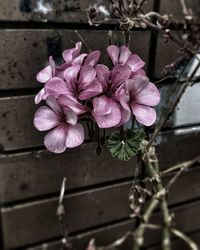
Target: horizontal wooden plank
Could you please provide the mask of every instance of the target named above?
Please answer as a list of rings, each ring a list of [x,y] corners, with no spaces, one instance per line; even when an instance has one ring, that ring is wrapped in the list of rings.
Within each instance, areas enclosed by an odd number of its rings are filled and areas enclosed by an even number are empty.
[[[173,249],[180,250],[184,249],[185,250],[191,250],[191,249],[183,240],[179,239],[176,239],[172,241],[172,245]],[[199,248],[200,244],[200,232],[195,232],[197,233],[193,233],[187,236],[191,237],[189,238],[191,239],[196,243]],[[159,246],[155,246],[155,247],[148,248],[148,250],[160,250],[160,244]]]
[[[69,0],[67,1],[63,0],[59,1],[53,0],[38,0],[34,1],[30,0],[18,0],[14,1],[10,0],[6,1],[7,0],[1,0],[0,5],[0,20],[7,21],[26,21],[49,22],[47,21],[56,22],[80,23],[87,23],[86,9],[92,4],[97,2],[94,0]],[[148,1],[148,4],[144,5],[144,10],[152,10],[153,1]],[[107,6],[108,2],[105,0],[100,2]]]
[[[157,151],[159,158],[160,165],[162,168],[166,168],[178,163],[179,163],[192,159],[198,155],[199,155],[199,144],[200,132],[199,127],[188,127],[190,128],[176,129],[175,130],[168,132],[163,132],[161,136],[160,134],[157,138]]]
[[[102,228],[81,234],[77,234],[79,235],[73,237],[69,237],[69,241],[73,250],[84,250],[88,244],[89,241],[93,238],[95,238],[95,241],[97,245],[105,246],[105,245],[109,244],[120,237],[125,233],[128,231],[133,230],[133,229],[135,225],[135,221],[133,220],[129,220],[124,222],[119,223],[115,223],[114,225],[103,227]],[[59,241],[54,241],[50,243],[44,243],[35,247],[32,247],[26,249],[28,250],[43,250],[45,245],[45,250],[57,250],[61,248],[61,240],[57,240]],[[121,250],[127,250],[129,246],[129,240],[127,240],[120,249]]]
[[[30,88],[41,87],[41,84],[36,81],[36,75],[47,63],[48,58],[51,54],[56,59],[60,58],[63,49],[73,47],[75,42],[81,40],[74,30],[19,30],[1,30],[0,33],[1,38],[0,43],[0,56],[2,59],[0,62],[0,77],[1,81],[0,90]],[[108,61],[106,54],[106,48],[108,45],[108,30],[103,31],[87,30],[80,30],[79,35],[83,38],[90,49],[98,49],[102,51],[102,55],[101,58],[102,62]],[[137,31],[131,32],[133,41],[131,47],[136,54],[137,52],[146,63],[148,60],[148,56],[150,33]],[[119,42],[124,40],[121,33],[116,32]],[[87,52],[87,50],[83,45],[83,51]]]
[[[30,198],[47,194],[53,194],[59,191],[60,183],[65,175],[68,179],[68,188],[71,189],[83,187],[105,182],[127,178],[133,176],[136,163],[134,159],[126,163],[112,159],[106,148],[103,150],[103,154],[100,157],[96,155],[96,143],[84,145],[75,149],[68,150],[64,153],[60,155],[53,154],[49,152],[37,150],[25,153],[15,154],[1,154],[0,162],[1,166],[0,171],[0,199],[2,203]],[[170,132],[166,132],[157,137],[157,150],[161,168],[163,169],[184,161],[189,160],[195,157],[199,154],[199,149],[200,131],[191,128],[186,131],[176,130]],[[24,135],[28,134],[33,141],[41,134],[33,129],[33,134],[23,130]],[[14,128],[12,133],[15,135],[15,142],[22,142],[24,137],[18,133]],[[56,172],[56,178],[52,178],[55,174],[55,166],[58,166]],[[31,121],[25,120],[32,126]],[[12,122],[12,113],[10,117],[10,122]],[[18,124],[22,119],[17,120]],[[19,111],[18,106],[15,106]],[[4,134],[1,134],[2,138]]]
[[[131,182],[127,182],[94,190],[66,196],[65,200],[66,212],[67,210],[66,218],[69,232],[74,233],[82,230],[86,230],[96,226],[100,226],[104,224],[123,219],[128,218],[130,212],[127,199],[129,189],[131,185]],[[2,213],[3,236],[4,242],[7,248],[15,247],[47,240],[59,236],[59,229],[55,214],[57,203],[57,198],[52,198],[53,199],[39,201],[3,208],[1,209]],[[199,180],[200,170],[198,167],[198,171],[186,175],[179,179],[178,183],[173,187],[169,196],[169,200],[170,204],[186,201],[188,199],[197,199],[200,195]],[[196,230],[200,228],[200,218],[192,220],[192,213],[197,215],[200,208],[200,203],[195,203],[195,205],[189,205],[173,210],[176,214],[176,224],[185,231],[188,232]],[[148,235],[149,239],[147,242],[152,242],[152,239],[159,239],[155,237],[153,238]],[[189,187],[185,184],[192,180],[194,182]],[[155,215],[155,220],[159,220],[159,216]],[[32,225],[28,227],[28,229],[26,225]],[[188,218],[187,214],[191,215]]]
[[[183,19],[183,14],[182,9],[181,2],[177,0],[175,1],[161,0],[160,8],[160,12],[163,14],[165,14],[172,15],[172,19],[176,21],[177,22],[181,22]],[[186,6],[189,8],[187,9],[192,9],[192,10],[199,18],[200,10],[199,0],[185,0]]]
[[[33,123],[33,117],[35,112],[37,108],[33,101],[34,96],[17,96],[11,97],[0,98],[0,106],[1,104],[0,117],[2,118],[0,124],[0,144],[3,151],[19,149],[35,147],[43,145],[43,137],[44,133],[39,132],[34,128]],[[189,88],[184,99],[180,102],[178,107],[167,126],[174,127],[183,125],[200,124],[200,119],[198,114],[200,106],[200,98],[199,91],[200,84],[198,84],[194,86],[194,89],[187,87]],[[160,110],[163,104],[158,105],[158,110]],[[195,112],[190,112],[189,107]],[[175,131],[176,134],[179,133]],[[198,128],[195,130],[198,131]]]
[[[69,233],[73,233],[82,230],[88,229],[95,226],[102,225],[106,223],[125,218],[129,216],[129,208],[127,200],[127,196],[130,185],[130,183],[125,184],[111,186],[110,188],[106,187],[95,190],[67,196],[64,203],[66,208],[66,217]],[[59,236],[60,234],[59,227],[55,213],[57,208],[58,198],[53,198],[55,199],[43,200],[40,202],[34,202],[7,208],[2,208],[2,225],[5,248],[12,248],[24,245],[29,244]],[[115,206],[111,206],[112,203]]]
[[[158,35],[157,41],[157,45],[155,53],[155,65],[154,70],[152,76],[156,78],[161,78],[165,76],[167,72],[165,71],[165,67],[173,63],[181,57],[181,56],[178,52],[179,46],[177,46],[174,42],[168,41],[170,42],[166,43],[164,38],[160,35]]]
[[[71,243],[72,249],[73,250],[81,250],[86,249],[86,247],[91,238],[95,238],[97,245],[105,246],[105,245],[109,244],[120,237],[125,233],[129,231],[133,230],[133,221],[129,221],[117,224],[113,226],[104,227],[99,230],[92,231],[84,234],[78,235],[74,237],[70,237],[69,242]],[[59,241],[54,241],[50,243],[44,243],[35,247],[32,247],[26,249],[28,250],[43,250],[45,245],[45,250],[57,250],[61,248],[61,240],[57,240]],[[172,248],[178,250],[190,250],[190,249],[183,240],[173,239],[172,244]],[[131,249],[132,244],[131,239],[127,239],[120,247],[120,250],[127,250]],[[197,233],[193,233],[188,236],[199,246],[200,244],[200,234],[198,231]],[[160,244],[157,246],[144,248],[147,250],[160,250],[161,248]],[[159,238],[157,238],[157,242],[159,242]]]
[[[103,183],[125,179],[133,176],[134,170],[136,166],[136,158],[128,162],[123,162],[113,159],[105,147],[101,156],[96,156],[96,143],[90,143],[88,144],[84,144],[79,148],[68,150],[63,154],[56,155],[45,151],[35,151],[31,152],[5,156],[0,159],[1,168],[0,169],[0,191],[1,203],[16,201],[28,198],[31,198],[48,194],[58,193],[60,188],[61,183],[64,176],[67,177],[67,190],[69,190],[86,187]]]

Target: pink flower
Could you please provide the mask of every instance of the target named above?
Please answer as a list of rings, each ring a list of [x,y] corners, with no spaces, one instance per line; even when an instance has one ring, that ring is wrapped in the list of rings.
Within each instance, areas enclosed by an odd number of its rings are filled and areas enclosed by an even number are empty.
[[[150,80],[145,76],[137,75],[132,79],[130,79],[125,82],[118,90],[116,94],[116,97],[119,101],[123,107],[125,109],[129,112],[133,114],[138,122],[146,126],[150,126],[155,122],[156,118],[156,111],[152,107],[156,106],[160,101],[160,95],[158,90],[154,84],[148,81]]]
[[[125,46],[118,47],[114,45],[110,45],[107,49],[108,54],[111,59],[113,64],[116,65],[118,64],[123,65],[127,65],[131,68],[132,74],[133,76],[136,72],[143,75],[145,74],[144,70],[142,70],[145,64],[139,56],[135,54],[131,54],[133,53]]]
[[[100,56],[100,52],[97,50],[92,52],[88,54],[80,54],[81,46],[82,46],[81,42],[77,42],[79,43],[76,43],[75,48],[68,49],[63,52],[63,58],[65,61],[65,63],[59,66],[56,66],[54,61],[52,57],[49,57],[49,65],[47,66],[38,73],[36,77],[37,81],[38,81],[45,84],[50,80],[55,77],[56,77],[60,78],[64,80],[64,73],[66,69],[74,65],[81,66],[82,64],[91,66],[95,66],[96,65],[98,61]],[[45,90],[44,87],[35,97],[35,103],[37,104],[46,99],[48,95]]]
[[[125,65],[116,65],[111,73],[108,68],[104,65],[96,65],[97,79],[101,83],[103,90],[103,96],[97,97],[93,99],[93,109],[92,114],[95,120],[100,128],[108,128],[112,127],[119,126],[129,120],[130,116],[129,112],[126,111],[115,98],[115,93],[121,84],[129,78],[131,74],[131,70],[129,66]]]
[[[56,153],[60,153],[64,152],[68,148],[73,148],[78,146],[83,143],[84,139],[84,130],[81,124],[77,124],[77,114],[69,108],[63,108],[59,105],[54,97],[50,96],[46,100],[49,107],[45,106],[40,107],[36,112],[34,119],[34,124],[36,128],[40,131],[45,131],[50,130],[52,131],[48,132],[44,139],[44,143],[47,149],[52,152]]]
[[[75,65],[70,67],[65,70],[64,75],[65,81],[59,78],[54,77],[46,83],[45,87],[45,91],[48,95],[52,95],[57,98],[59,102],[62,106],[66,106],[74,110],[77,114],[81,114],[87,111],[85,107],[77,100],[83,101],[91,98],[101,93],[102,91],[102,86],[98,81],[96,77],[96,73],[95,69],[91,66],[87,65],[82,66],[78,65]]]

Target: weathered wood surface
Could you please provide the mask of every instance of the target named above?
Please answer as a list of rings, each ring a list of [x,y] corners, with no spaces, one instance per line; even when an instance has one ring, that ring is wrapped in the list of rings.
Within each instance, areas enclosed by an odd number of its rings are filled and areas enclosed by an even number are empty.
[[[172,245],[173,249],[178,250],[183,250],[181,249],[187,250],[191,250],[191,248],[182,240],[178,239],[174,239],[172,242]],[[189,235],[188,236],[196,243],[199,248],[200,244],[200,232],[197,232],[193,233]],[[148,248],[148,250],[160,250],[160,246],[156,246],[154,247]],[[53,250],[52,248],[51,250]]]
[[[49,22],[56,22],[79,23],[87,23],[86,9],[92,4],[97,2],[94,0],[59,0],[61,1],[53,0],[14,0],[16,1],[8,0],[1,0],[0,5],[0,21],[26,21]],[[153,0],[144,5],[144,10],[152,10]],[[107,8],[108,4],[108,1],[104,0],[103,3]]]
[[[90,143],[88,144],[84,144],[79,148],[68,150],[63,154],[56,155],[45,151],[35,151],[13,155],[3,156],[0,160],[0,191],[1,203],[17,201],[24,199],[36,197],[38,196],[54,194],[59,192],[60,187],[63,177],[67,176],[67,189],[68,191],[80,188],[88,187],[93,185],[104,184],[113,181],[117,181],[132,177],[137,164],[135,159],[128,162],[123,162],[113,159],[107,149],[104,149],[101,156],[96,156],[96,143]]]
[[[33,120],[34,114],[38,107],[35,105],[33,100],[34,96],[31,95],[27,96],[22,96],[8,97],[0,98],[0,117],[2,118],[0,122],[0,145],[2,150],[5,151],[19,149],[35,147],[42,146],[44,133],[36,130],[33,125]],[[187,100],[190,100],[191,96],[190,94],[187,99],[183,102],[179,104],[178,108],[167,125],[171,127],[192,124],[199,124],[200,120],[198,114],[200,100],[198,95],[192,99],[191,104],[187,105]],[[191,114],[185,115],[188,111],[188,105],[192,108],[194,107],[194,113],[192,116]],[[184,135],[184,131],[178,130],[174,132],[177,136],[179,133]],[[197,129],[193,128],[195,136],[197,136],[199,131],[198,126]],[[191,145],[191,150],[197,150],[198,148],[195,149],[195,145]],[[86,132],[86,138],[88,138],[87,131]],[[198,88],[200,85],[198,83]],[[196,91],[197,95],[199,93]]]
[[[67,196],[64,203],[66,208],[68,229],[70,233],[75,233],[75,232],[88,229],[119,220],[127,218],[129,215],[129,208],[127,200],[127,194],[129,189],[130,183],[124,184],[109,186],[97,189]],[[57,197],[52,199],[45,199],[41,201],[24,204],[6,208],[2,208],[2,222],[4,243],[6,248],[10,248],[38,242],[55,237],[60,235],[59,227],[55,213],[56,211],[58,201]]]
[[[36,75],[48,62],[48,58],[51,54],[55,60],[60,61],[62,50],[73,47],[76,42],[81,40],[74,30],[30,30],[19,30],[1,30],[0,33],[1,40],[0,41],[0,57],[2,58],[0,62],[0,78],[1,82],[0,86],[0,90],[31,88],[41,88],[42,84],[36,81]],[[91,30],[81,30],[77,32],[82,37],[89,48],[93,50],[97,49],[102,51],[101,58],[102,62],[109,61],[106,53],[106,49],[108,45],[108,30],[103,31]],[[133,41],[131,47],[135,53],[138,53],[143,60],[148,64],[148,60],[150,32],[144,32],[136,31],[131,33]],[[123,41],[122,33],[116,32],[119,41]],[[88,53],[87,49],[83,44],[83,51]]]
[[[180,0],[171,0],[173,1],[165,0],[161,0],[160,9],[160,13],[165,14],[171,14],[172,16],[171,18],[177,22],[181,22],[182,21],[184,16],[182,12],[182,7],[180,3]],[[193,10],[192,11],[197,15],[198,18],[200,14],[200,9],[199,0],[185,0],[185,2],[188,8]]]
[[[130,220],[131,221],[121,222],[123,223],[118,223],[112,226],[104,227],[98,230],[94,230],[87,233],[82,234],[72,237],[69,238],[72,246],[72,250],[85,250],[86,247],[91,238],[95,238],[97,244],[101,244],[101,246],[109,244],[128,231],[129,231],[133,230],[134,222]],[[33,247],[27,248],[27,250],[43,250],[45,246],[45,250],[57,250],[61,248],[61,240],[57,240],[50,243],[44,243],[40,245]],[[190,248],[181,240],[173,239],[172,244],[173,249],[180,250],[184,249],[185,250],[190,250]],[[200,233],[196,232],[189,235],[189,236],[199,247],[200,243]],[[124,250],[131,249],[132,242],[131,241],[129,237],[119,249]],[[161,250],[160,245],[157,246],[144,248],[147,250]],[[161,238],[157,237],[156,240],[158,244]],[[152,241],[147,243],[148,246],[148,243],[152,244]]]
[[[152,76],[156,78],[161,78],[165,76],[167,72],[166,73],[165,67],[173,63],[177,60],[182,56],[178,52],[179,46],[177,46],[174,42],[168,41],[170,42],[166,43],[165,40],[162,35],[158,35],[157,40],[157,44],[155,54],[155,63],[154,70]]]
[[[75,233],[84,230],[88,230],[93,227],[97,227],[112,222],[128,218],[130,213],[127,199],[129,199],[127,195],[132,182],[127,182],[108,187],[108,186],[90,191],[83,192],[67,195],[65,199],[65,205],[67,213],[66,217],[69,233]],[[60,234],[55,213],[58,200],[57,198],[51,198],[9,207],[5,207],[1,208],[2,214],[3,237],[5,246],[9,248],[22,246],[27,244],[36,243],[60,236]],[[200,194],[198,183],[200,173],[200,169],[198,168],[179,179],[177,183],[172,189],[169,198],[170,204],[177,203],[198,198]],[[198,214],[200,207],[200,203],[199,202],[175,209],[176,217],[175,221],[177,226],[187,232],[190,232],[199,229],[200,218]],[[157,241],[157,237],[147,236],[147,242]],[[185,183],[194,182],[188,187]],[[160,218],[157,214],[154,219],[157,220]]]

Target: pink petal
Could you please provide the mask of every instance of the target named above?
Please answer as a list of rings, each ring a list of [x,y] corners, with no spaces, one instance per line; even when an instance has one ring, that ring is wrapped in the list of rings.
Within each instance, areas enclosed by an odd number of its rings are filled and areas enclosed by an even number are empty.
[[[63,51],[62,55],[64,60],[68,63],[71,63],[73,59],[79,55],[81,48],[81,42],[80,42],[76,43],[76,44],[75,48],[64,50],[66,51]]]
[[[68,68],[64,71],[64,78],[66,79],[68,88],[69,88],[70,92],[72,92],[72,93],[76,91],[76,87],[77,77],[81,67],[80,65],[74,65],[76,66],[72,66]]]
[[[46,98],[46,102],[48,106],[58,114],[61,116],[63,113],[62,108],[59,106],[57,101],[55,97],[53,96],[49,96]]]
[[[132,54],[129,58],[127,62],[126,63],[130,68],[131,66],[131,70],[134,72],[135,72],[140,69],[144,67],[145,63],[138,55],[134,54]]]
[[[75,125],[77,122],[78,118],[76,113],[72,110],[68,108],[64,108],[63,111],[64,109],[65,118],[66,122],[72,125]]]
[[[46,83],[48,80],[52,78],[53,74],[51,66],[50,65],[46,67],[39,72],[36,77],[37,81],[42,83]]]
[[[119,49],[118,47],[114,45],[110,45],[107,49],[108,54],[111,59],[113,64],[116,65],[118,63],[119,55]]]
[[[160,101],[160,94],[157,88],[154,84],[150,82],[148,85],[136,94],[135,98],[135,102],[138,102],[136,103],[141,104],[149,106],[156,106]]]
[[[128,111],[122,107],[120,108],[121,114],[121,120],[119,124],[117,124],[118,127],[123,125],[127,123],[130,119],[131,115],[131,113],[132,112]]]
[[[115,127],[120,122],[121,118],[121,112],[118,105],[116,101],[112,100],[113,99],[106,97],[107,98],[98,97],[100,98],[95,98],[95,104],[93,100],[94,107],[95,106],[96,106],[92,112],[92,114],[95,120],[100,128],[108,128]],[[102,105],[103,106],[103,110],[102,108],[101,112],[94,112],[97,111],[97,108],[95,108]],[[105,110],[105,106],[110,107]],[[105,113],[102,112],[104,109],[105,111]],[[109,109],[110,112],[107,111]],[[104,105],[103,103],[104,101]]]
[[[54,111],[49,108],[45,106],[41,106],[36,112],[34,118],[34,126],[40,131],[45,131],[51,129],[60,124],[60,118]]]
[[[55,61],[54,61],[52,56],[49,57],[49,61],[52,71],[52,76],[55,76],[56,68]]]
[[[138,122],[146,126],[151,126],[156,120],[156,113],[155,109],[154,109],[150,107],[145,106],[133,103],[132,102],[131,107],[132,111]]]
[[[88,55],[84,64],[86,65],[95,66],[97,63],[100,57],[100,53],[101,55],[100,51],[96,50],[97,51],[94,51],[88,54]]]
[[[82,144],[84,140],[84,130],[82,125],[78,124],[74,125],[69,125],[68,128],[67,135],[66,139],[65,144],[67,148],[73,148],[78,146]]]
[[[35,104],[38,104],[47,97],[46,92],[45,94],[45,90],[43,87],[35,97],[34,100]]]
[[[112,83],[112,87],[116,88],[118,87],[129,78],[131,74],[131,70],[129,66],[125,65],[116,65],[113,69],[111,79]]]
[[[132,53],[130,51],[126,46],[121,46],[120,49],[119,64],[125,64],[129,58]]]
[[[126,90],[131,92],[134,97],[143,89],[147,87],[149,83],[149,78],[145,76],[137,75],[135,75],[133,79],[130,79],[125,82],[125,88]]]
[[[132,72],[133,75],[130,77],[137,75],[139,75],[146,76],[146,72],[142,69],[137,70],[136,72]]]
[[[66,150],[66,146],[65,144],[68,128],[66,125],[61,125],[51,130],[53,131],[48,132],[44,139],[44,143],[47,149],[52,152],[57,153],[61,153],[65,151]]]
[[[109,106],[110,102],[110,98],[109,98],[105,96],[100,96],[102,97],[97,97],[93,99],[93,112],[97,115],[99,115],[110,114],[112,109],[111,110],[111,106]]]
[[[87,108],[85,107],[76,100],[76,98],[70,95],[60,95],[58,98],[58,102],[61,106],[70,108],[71,109],[78,115],[82,114],[87,112]]]
[[[79,84],[79,89],[83,89],[88,85],[94,80],[96,76],[96,72],[94,68],[88,65],[84,65],[81,69],[80,71]]]
[[[130,112],[130,105],[129,107],[130,97],[129,92],[126,91],[124,87],[124,85],[123,85],[116,91],[115,96],[116,98],[120,103],[124,109]]]
[[[101,84],[104,91],[106,91],[108,86],[109,82],[110,71],[109,71],[108,67],[102,64],[98,64],[100,65],[97,65],[95,69],[96,69],[97,77],[98,80]]]
[[[83,63],[83,61],[87,55],[88,54],[82,54],[80,55],[73,60],[72,65],[82,65]]]
[[[86,100],[91,98],[101,93],[102,93],[102,87],[100,83],[96,80],[95,80],[83,90],[80,93],[78,97],[81,100]]]
[[[66,84],[61,78],[55,77],[51,79],[45,84],[45,90],[48,95],[52,95],[56,97],[57,98],[60,94],[69,93],[69,89],[67,88]]]

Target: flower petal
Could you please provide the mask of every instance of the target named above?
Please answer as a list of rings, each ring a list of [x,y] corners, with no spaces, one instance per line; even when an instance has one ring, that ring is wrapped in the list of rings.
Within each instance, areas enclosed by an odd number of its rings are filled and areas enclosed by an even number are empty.
[[[64,78],[65,78],[67,82],[67,86],[72,94],[74,92],[76,91],[76,87],[77,77],[81,67],[80,65],[74,65],[76,66],[72,66],[68,68],[64,71]]]
[[[52,152],[57,153],[61,153],[65,151],[66,150],[66,146],[65,144],[68,128],[66,125],[61,125],[51,130],[53,131],[48,132],[44,139],[44,143],[47,149]]]
[[[36,111],[34,118],[34,126],[40,131],[45,131],[51,129],[60,124],[60,117],[52,110],[49,107],[43,106]]]
[[[56,99],[54,96],[48,96],[46,100],[47,105],[58,114],[61,116],[63,113],[62,109],[58,104],[57,100]]]
[[[154,109],[150,107],[145,106],[133,103],[132,102],[131,107],[132,111],[138,122],[146,126],[151,126],[156,120],[156,113],[155,109]]]
[[[70,108],[71,109],[78,115],[82,114],[87,112],[87,108],[85,107],[76,100],[76,98],[70,95],[63,95],[61,94],[58,98],[58,102],[61,106]]]
[[[110,45],[107,49],[108,54],[111,59],[113,64],[116,65],[118,63],[119,55],[119,49],[118,47],[114,45]]]
[[[67,148],[73,148],[78,146],[82,144],[84,140],[84,130],[82,125],[78,124],[74,125],[70,125],[68,126],[67,135],[66,139],[65,144]]]
[[[126,46],[122,46],[120,47],[120,51],[119,62],[117,63],[121,64],[125,64],[129,58],[132,53],[131,52]]]
[[[95,98],[95,104],[93,100],[94,107],[94,111],[93,109],[92,114],[95,120],[100,128],[108,128],[115,127],[120,122],[121,118],[121,112],[119,107],[116,101],[115,101],[110,98],[103,96],[103,98],[101,97]],[[94,112],[98,109],[97,107],[99,106],[103,106],[101,112]],[[107,105],[107,110],[105,110],[105,108]],[[107,111],[109,106],[109,112]],[[102,112],[104,109],[105,113]]]
[[[120,103],[124,109],[130,112],[129,101],[130,103],[130,97],[129,92],[126,91],[124,87],[124,83],[123,86],[122,84],[116,92],[115,95],[116,98]]]
[[[135,75],[133,79],[130,79],[125,82],[125,88],[126,90],[131,92],[132,96],[134,95],[134,97],[143,89],[147,87],[149,83],[149,78],[145,76],[139,75]]]
[[[95,66],[97,63],[100,57],[100,53],[101,55],[100,51],[96,50],[97,51],[94,51],[88,54],[88,55],[84,64],[86,65]]]
[[[63,108],[65,116],[65,118],[66,122],[72,125],[75,125],[77,122],[78,118],[76,113],[72,110],[68,108]]]
[[[55,76],[56,68],[56,66],[55,61],[54,61],[52,56],[50,56],[49,59],[49,63],[51,67],[52,71],[52,76]]]
[[[64,51],[63,51],[62,55],[64,60],[68,63],[72,63],[72,60],[79,55],[81,48],[81,42],[77,42],[79,43],[76,43],[75,48],[68,49]]]
[[[46,89],[42,88],[35,97],[34,100],[35,104],[39,104],[42,100],[46,99],[47,95],[46,96],[45,90]]]
[[[83,89],[87,86],[94,80],[96,76],[96,72],[94,68],[93,67],[88,65],[84,65],[81,69],[80,72],[79,83],[78,88],[79,86],[79,90]]]
[[[116,88],[118,87],[130,77],[131,73],[131,68],[129,66],[125,65],[116,65],[113,69],[111,79],[112,84],[112,88]]]
[[[110,100],[109,98],[105,96],[100,96],[102,97],[97,97],[93,99],[93,112],[97,115],[102,115],[111,113],[111,106],[107,105],[110,104],[109,100]]]
[[[150,82],[147,86],[140,91],[138,93],[135,97],[136,100],[135,101],[139,104],[141,104],[149,106],[156,106],[160,101],[160,94],[157,88],[154,84]]]
[[[43,69],[37,74],[36,78],[38,82],[45,83],[54,76],[53,75],[52,69],[50,65],[49,65]]]
[[[97,65],[95,69],[96,69],[97,77],[98,80],[101,84],[104,91],[106,91],[108,86],[109,82],[110,71],[109,71],[108,67],[102,64],[98,64],[100,65]]]
[[[131,112],[129,111],[128,111],[122,107],[120,107],[121,115],[121,120],[119,124],[117,124],[117,128],[118,127],[125,124],[129,121],[131,116]]]
[[[102,91],[102,87],[100,83],[96,80],[95,79],[92,83],[83,90],[80,93],[78,97],[81,100],[86,100],[91,98],[101,93]]]
[[[88,54],[82,54],[80,55],[73,60],[72,65],[82,65],[83,63],[83,61],[87,55]]]
[[[138,55],[134,54],[132,54],[127,61],[126,64],[130,67],[133,72],[135,72],[140,69],[144,67],[145,63]]]
[[[52,95],[56,97],[57,98],[60,94],[69,93],[70,93],[70,91],[67,87],[65,82],[60,78],[56,77],[55,77],[51,79],[45,84],[45,90],[48,95]]]

